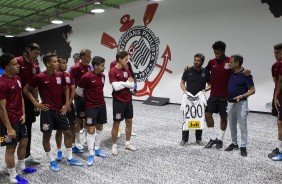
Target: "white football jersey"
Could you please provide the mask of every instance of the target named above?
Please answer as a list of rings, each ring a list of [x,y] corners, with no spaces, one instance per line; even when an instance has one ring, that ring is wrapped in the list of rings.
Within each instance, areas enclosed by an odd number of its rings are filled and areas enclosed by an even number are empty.
[[[182,127],[183,131],[190,130],[203,129],[206,127],[205,118],[205,108],[207,104],[207,100],[205,94],[201,91],[195,95],[195,96],[188,92],[187,93],[183,95],[182,101],[180,109],[181,110],[183,111],[183,123]]]

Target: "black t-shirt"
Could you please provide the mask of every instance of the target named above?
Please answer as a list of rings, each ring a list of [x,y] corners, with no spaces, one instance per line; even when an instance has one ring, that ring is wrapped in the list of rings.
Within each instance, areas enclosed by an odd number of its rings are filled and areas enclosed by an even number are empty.
[[[203,68],[199,71],[197,71],[194,67],[190,67],[189,69],[184,72],[182,76],[182,80],[186,82],[186,90],[192,94],[195,95],[200,91],[204,89],[205,89],[206,83],[210,83],[210,74],[208,70],[206,70]]]

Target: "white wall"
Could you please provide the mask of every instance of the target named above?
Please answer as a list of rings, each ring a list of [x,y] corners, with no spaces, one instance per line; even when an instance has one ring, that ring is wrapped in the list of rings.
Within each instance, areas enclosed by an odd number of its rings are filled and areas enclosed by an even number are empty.
[[[261,111],[270,111],[265,107],[266,103],[271,102],[274,84],[273,86],[270,69],[275,60],[273,53],[273,45],[281,41],[282,24],[282,19],[274,18],[270,12],[267,4],[263,4],[258,0],[215,0],[211,1],[203,0],[164,0],[159,3],[158,8],[152,21],[148,26],[160,40],[159,49],[158,64],[162,63],[161,56],[167,45],[171,48],[172,61],[169,61],[167,68],[173,71],[172,75],[165,72],[157,87],[153,90],[153,96],[170,98],[170,103],[180,103],[182,93],[179,86],[184,66],[193,64],[193,55],[198,52],[203,53],[206,57],[206,65],[208,60],[214,57],[212,47],[213,42],[221,40],[227,44],[226,55],[236,54],[240,54],[245,58],[244,67],[251,69],[253,75],[256,88],[256,94],[249,99],[250,110]],[[108,74],[109,64],[115,57],[116,49],[110,49],[100,44],[103,32],[105,32],[113,37],[118,42],[123,33],[119,32],[120,24],[120,19],[123,15],[128,14],[135,20],[134,26],[143,25],[143,17],[147,4],[153,3],[143,0],[124,5],[118,10],[113,9],[99,15],[81,17],[72,22],[73,33],[69,38],[74,53],[79,51],[82,47],[91,49],[94,55],[98,55],[104,57],[107,63],[105,73]],[[106,83],[105,90],[105,96],[111,96],[111,87],[109,83]],[[154,72],[150,75],[149,80],[153,80],[159,71],[155,66]],[[143,87],[144,83],[138,83],[139,89]],[[146,99],[148,96],[134,98],[138,99]]]

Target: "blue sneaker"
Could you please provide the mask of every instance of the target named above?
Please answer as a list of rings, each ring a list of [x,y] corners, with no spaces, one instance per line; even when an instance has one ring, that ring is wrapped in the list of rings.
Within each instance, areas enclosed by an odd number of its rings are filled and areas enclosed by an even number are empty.
[[[277,156],[273,157],[272,158],[273,161],[282,161],[282,153],[279,153]]]
[[[72,152],[75,153],[84,153],[84,149],[82,149],[84,148],[80,149],[76,146],[72,148]]]
[[[84,166],[82,165],[84,164],[79,161],[73,158],[72,159],[68,160],[70,159],[67,159],[67,163],[70,165],[79,166]]]
[[[12,183],[21,184],[28,184],[28,181],[26,179],[22,178],[18,175],[14,178],[16,179],[10,180]]]
[[[50,166],[52,170],[52,171],[57,172],[60,170],[60,169],[56,161],[52,161],[51,163],[50,161]]]
[[[108,156],[99,149],[96,150],[95,151],[95,155],[100,157],[105,158]]]
[[[20,174],[26,174],[33,173],[37,171],[37,169],[33,168],[28,168],[26,167],[25,169],[21,170],[17,170],[17,173]]]
[[[89,155],[88,157],[88,161],[86,162],[88,166],[92,166],[94,162],[94,155]]]
[[[63,158],[62,151],[58,151],[57,154],[56,162],[57,161],[61,161]]]

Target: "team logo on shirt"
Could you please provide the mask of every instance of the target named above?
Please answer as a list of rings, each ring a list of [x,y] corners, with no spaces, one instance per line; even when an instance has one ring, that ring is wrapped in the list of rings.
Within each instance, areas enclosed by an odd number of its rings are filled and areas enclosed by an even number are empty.
[[[21,89],[22,88],[21,85],[21,83],[18,79],[17,81],[18,85]]]
[[[4,141],[8,143],[9,143],[13,140],[9,137],[7,136],[9,135],[5,135]]]
[[[43,124],[42,129],[42,130],[46,131],[49,130],[49,124],[45,123],[47,124]]]
[[[62,82],[60,77],[58,77],[56,78],[57,84],[61,84],[61,82]]]
[[[87,118],[87,124],[90,124],[88,125],[92,124],[92,118],[88,117],[90,118]]]
[[[230,63],[225,63],[224,69],[230,69],[229,64]]]
[[[206,77],[205,76],[205,73],[202,73],[202,78]]]
[[[71,81],[69,77],[66,77],[65,79],[67,84],[68,82],[68,85]]]
[[[124,78],[128,78],[128,73],[127,72],[123,72]]]
[[[130,15],[127,14],[121,17],[120,21],[121,25],[119,31],[124,33],[117,44],[115,39],[106,33],[103,33],[101,40],[101,44],[111,49],[119,47],[129,52],[129,61],[131,64],[135,79],[139,82],[138,87],[144,85],[137,92],[134,96],[152,96],[153,91],[163,76],[164,72],[172,73],[172,71],[167,68],[168,61],[172,60],[171,59],[171,54],[169,46],[164,46],[165,50],[161,57],[164,63],[160,64],[157,64],[158,60],[160,60],[159,55],[159,50],[160,40],[151,29],[148,28],[148,26],[152,21],[158,7],[158,3],[148,4],[143,17],[143,21],[144,25],[140,25],[134,26],[135,20],[130,18]],[[150,81],[150,77],[156,66],[161,69],[157,72],[154,79]]]
[[[34,68],[32,68],[32,72],[35,76],[36,72],[36,69]]]

